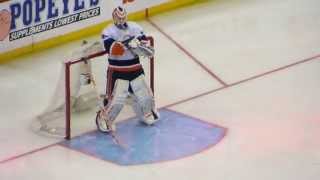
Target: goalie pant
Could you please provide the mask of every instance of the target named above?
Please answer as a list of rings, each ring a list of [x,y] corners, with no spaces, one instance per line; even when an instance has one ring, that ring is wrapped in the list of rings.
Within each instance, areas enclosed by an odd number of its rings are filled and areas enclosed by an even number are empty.
[[[132,101],[131,105],[137,115],[141,117],[144,122],[149,125],[153,124],[159,117],[158,113],[155,107],[155,103],[153,94],[150,88],[145,81],[144,72],[142,66],[139,62],[138,58],[129,62],[134,64],[128,65],[121,64],[119,67],[119,61],[113,61],[109,58],[109,65],[107,71],[107,86],[108,102],[106,108],[106,115],[108,120],[114,121],[120,112],[130,96],[132,96]],[[112,65],[116,63],[118,65]]]

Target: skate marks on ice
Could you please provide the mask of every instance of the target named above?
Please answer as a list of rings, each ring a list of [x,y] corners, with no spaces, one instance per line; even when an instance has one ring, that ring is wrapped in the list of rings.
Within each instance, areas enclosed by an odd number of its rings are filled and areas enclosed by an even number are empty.
[[[160,120],[154,126],[147,126],[140,122],[138,118],[132,118],[118,123],[116,134],[126,148],[121,147],[115,143],[111,136],[105,134],[98,131],[93,131],[80,136],[76,137],[69,141],[63,141],[60,145],[88,155],[120,165],[135,165],[162,162],[163,161],[175,160],[196,154],[210,148],[216,144],[225,136],[226,128],[211,124],[193,117],[167,109],[160,109]]]

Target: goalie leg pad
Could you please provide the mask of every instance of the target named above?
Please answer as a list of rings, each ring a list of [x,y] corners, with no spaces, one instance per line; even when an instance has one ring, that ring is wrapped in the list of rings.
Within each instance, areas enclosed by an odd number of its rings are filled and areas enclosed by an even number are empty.
[[[111,97],[107,100],[107,102],[106,109],[101,109],[97,114],[96,119],[96,123],[98,130],[102,132],[107,133],[111,131],[115,131],[116,127],[114,121],[122,109],[127,98],[129,94],[128,89],[129,85],[129,81],[125,80],[117,79],[114,86]]]
[[[136,96],[132,94],[130,94],[129,99],[128,98],[127,104],[131,106],[131,107],[135,113],[137,117],[143,118],[143,114],[144,116],[141,106],[139,104]]]
[[[159,115],[155,107],[155,103],[152,91],[151,90],[148,86],[146,82],[145,83],[144,75],[140,75],[140,76],[130,82],[132,89],[136,98],[137,103],[140,107],[140,109],[137,108],[137,109],[142,111],[143,116],[143,120],[146,124],[150,125],[154,123],[159,119]]]
[[[127,99],[129,94],[128,90],[129,86],[129,81],[120,79],[117,79],[115,83],[114,90],[113,88],[112,96],[109,100],[109,102],[107,106],[106,115],[108,120],[113,121],[115,120],[119,113],[122,109]]]

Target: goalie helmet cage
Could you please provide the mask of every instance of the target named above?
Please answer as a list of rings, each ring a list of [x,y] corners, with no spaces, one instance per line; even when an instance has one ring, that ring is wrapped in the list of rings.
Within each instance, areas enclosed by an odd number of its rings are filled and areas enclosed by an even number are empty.
[[[102,56],[106,54],[103,50],[99,52],[95,53],[83,58],[78,59],[65,62],[65,139],[70,140],[71,138],[71,112],[72,114],[71,105],[71,89],[72,87],[70,86],[71,82],[71,70],[73,65],[76,64],[88,61],[97,57]],[[149,79],[150,87],[154,94],[154,57],[149,58]],[[148,36],[147,39],[150,43],[151,46],[154,47],[154,39],[152,36]]]

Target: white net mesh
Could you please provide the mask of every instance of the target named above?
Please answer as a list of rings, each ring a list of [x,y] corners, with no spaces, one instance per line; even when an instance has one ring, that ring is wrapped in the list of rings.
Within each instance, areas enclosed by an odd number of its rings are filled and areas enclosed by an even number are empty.
[[[69,60],[75,60],[83,58],[95,53],[102,51],[102,46],[99,42],[91,43],[83,42],[82,46],[78,49],[71,53],[71,57],[65,61],[61,62],[59,77],[58,83],[56,87],[53,95],[47,107],[33,122],[31,126],[33,130],[38,133],[50,136],[63,137],[65,136],[65,120],[66,116],[65,111],[66,107],[65,82],[66,73],[65,69],[65,62]],[[74,113],[85,111],[92,108],[95,108],[97,103],[97,90],[93,88],[90,84],[86,85],[81,85],[81,79],[80,81],[81,74],[92,74],[92,63],[89,59],[87,63],[82,62],[73,65],[70,71],[70,79],[71,77],[70,86],[70,95],[72,111]]]

